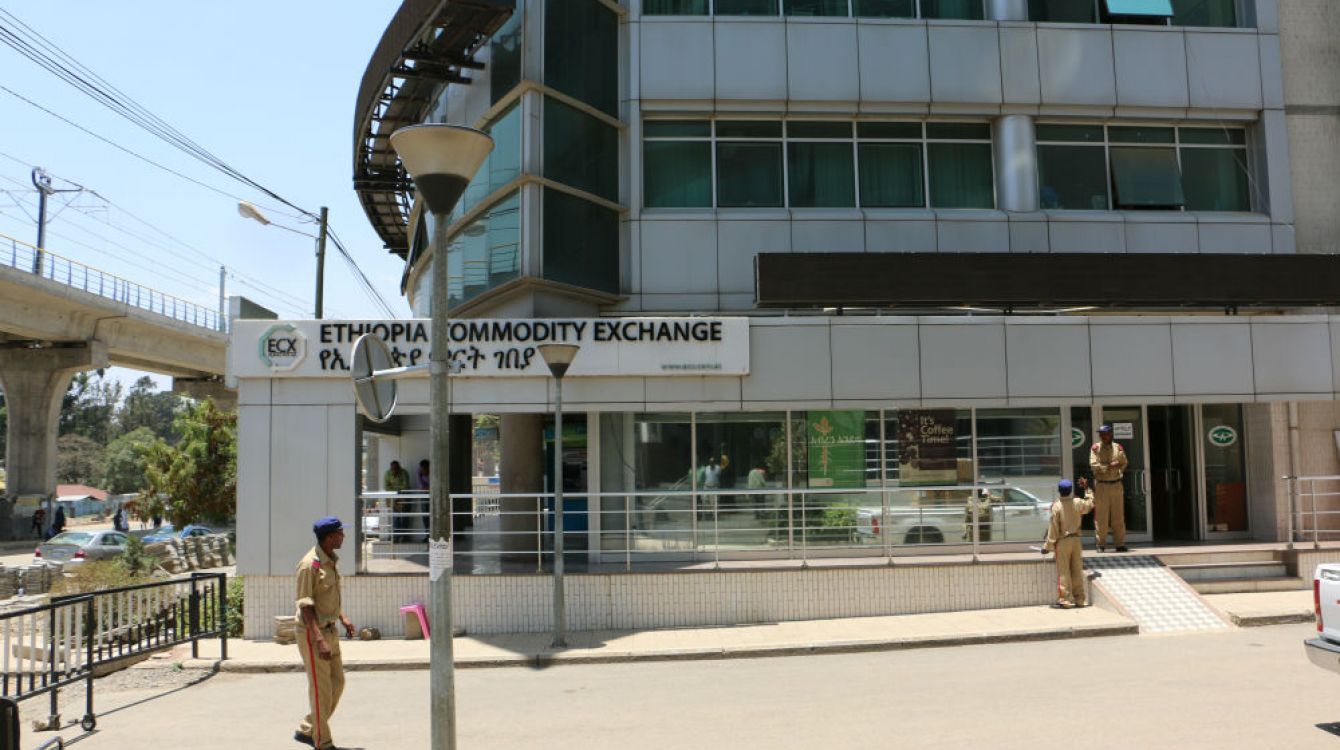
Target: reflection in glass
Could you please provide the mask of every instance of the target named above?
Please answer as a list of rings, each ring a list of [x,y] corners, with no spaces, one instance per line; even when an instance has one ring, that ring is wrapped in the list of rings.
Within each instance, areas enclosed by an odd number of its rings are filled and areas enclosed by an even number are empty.
[[[1037,149],[1039,164],[1039,187],[1040,207],[1046,209],[1108,210],[1108,182],[1105,150],[1100,146],[1077,146],[1039,145]]]
[[[514,193],[468,225],[448,240],[448,306],[455,307],[520,275],[520,196]]]
[[[1241,406],[1234,404],[1207,404],[1202,407],[1203,441],[1204,447],[1207,532],[1248,532],[1248,518],[1245,491],[1245,446]]]
[[[1181,150],[1183,177],[1186,193],[1187,210],[1218,211],[1251,211],[1246,160],[1247,152],[1243,149],[1186,148]]]

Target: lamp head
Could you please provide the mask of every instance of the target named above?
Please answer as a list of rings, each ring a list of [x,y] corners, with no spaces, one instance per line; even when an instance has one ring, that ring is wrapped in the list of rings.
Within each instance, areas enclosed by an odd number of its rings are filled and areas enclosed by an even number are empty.
[[[460,197],[493,148],[494,142],[490,136],[473,128],[443,124],[422,124],[396,130],[390,137],[391,144],[433,214],[448,215],[454,208]]]
[[[562,378],[566,373],[581,346],[570,344],[552,344],[543,344],[536,347],[555,378]]]
[[[248,201],[239,201],[237,208],[239,213],[242,217],[252,219],[264,225],[268,225],[271,223],[258,208]]]

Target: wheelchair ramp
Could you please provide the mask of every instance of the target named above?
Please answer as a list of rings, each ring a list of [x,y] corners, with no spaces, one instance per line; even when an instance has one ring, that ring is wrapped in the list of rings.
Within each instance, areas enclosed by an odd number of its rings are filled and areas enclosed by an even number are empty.
[[[1229,627],[1227,622],[1175,573],[1153,556],[1124,554],[1085,557],[1085,568],[1102,573],[1096,582],[1137,621],[1142,633],[1156,633],[1224,629]]]

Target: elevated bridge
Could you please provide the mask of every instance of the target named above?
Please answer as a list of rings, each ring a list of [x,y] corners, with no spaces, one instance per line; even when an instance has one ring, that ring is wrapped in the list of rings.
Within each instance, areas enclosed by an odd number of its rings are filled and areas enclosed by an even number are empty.
[[[7,410],[7,492],[10,496],[51,495],[55,490],[55,446],[61,401],[74,373],[116,365],[173,376],[175,390],[194,396],[212,395],[227,406],[234,398],[221,387],[227,348],[226,319],[216,310],[181,299],[0,235],[0,378]],[[8,535],[7,510],[0,507],[0,539]]]

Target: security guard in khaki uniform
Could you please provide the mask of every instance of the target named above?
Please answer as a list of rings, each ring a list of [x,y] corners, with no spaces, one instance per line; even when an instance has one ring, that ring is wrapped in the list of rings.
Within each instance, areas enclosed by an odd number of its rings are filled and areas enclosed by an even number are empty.
[[[298,563],[296,597],[297,617],[302,626],[298,642],[308,686],[310,711],[293,737],[296,741],[324,749],[334,749],[328,722],[339,701],[345,682],[338,634],[336,630],[337,621],[344,628],[347,637],[352,638],[356,629],[342,611],[338,558],[335,552],[343,543],[345,525],[336,517],[324,517],[312,526],[318,542]]]
[[[1113,427],[1105,424],[1098,429],[1100,442],[1092,445],[1090,463],[1095,479],[1095,524],[1097,551],[1105,551],[1109,528],[1117,552],[1126,552],[1125,540],[1123,472],[1129,462],[1121,446],[1113,441]]]
[[[1083,577],[1082,558],[1082,545],[1080,537],[1081,516],[1093,509],[1093,493],[1087,490],[1087,482],[1082,477],[1079,481],[1079,490],[1086,493],[1082,499],[1072,498],[1073,484],[1068,480],[1061,480],[1058,484],[1059,499],[1052,504],[1048,534],[1042,550],[1043,556],[1054,549],[1057,569],[1058,602],[1056,606],[1062,608],[1087,607],[1086,589]]]

